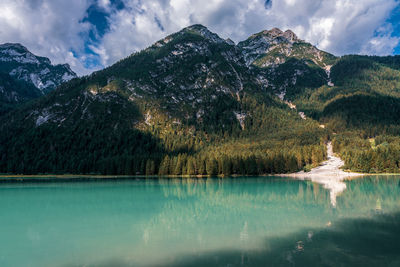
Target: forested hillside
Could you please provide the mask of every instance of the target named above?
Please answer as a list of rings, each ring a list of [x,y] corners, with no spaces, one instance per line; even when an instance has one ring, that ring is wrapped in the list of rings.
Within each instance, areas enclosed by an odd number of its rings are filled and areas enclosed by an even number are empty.
[[[317,164],[326,157],[323,142],[326,133],[314,120],[304,120],[273,93],[264,88],[247,65],[241,50],[200,25],[194,25],[164,39],[145,50],[134,54],[110,67],[86,77],[70,81],[40,100],[3,117],[1,124],[0,171],[10,173],[82,173],[168,175],[194,174],[215,175],[280,173],[298,171],[308,164]]]
[[[163,39],[146,49],[130,56],[101,71],[63,84],[53,92],[0,118],[0,172],[24,174],[49,173],[153,175],[252,175],[293,172],[315,166],[326,158],[325,141],[332,139],[335,151],[341,155],[348,169],[367,172],[399,172],[400,57],[334,56],[320,50],[295,36],[293,32],[276,29],[255,34],[237,45],[221,38],[202,25],[193,25]]]
[[[344,56],[331,68],[331,78],[334,86],[323,86],[319,88],[308,88],[304,94],[294,97],[293,101],[299,109],[327,126],[331,133],[335,150],[344,159],[346,164],[345,168],[362,172],[400,172],[400,145],[400,60],[400,56],[377,57],[365,56]]]

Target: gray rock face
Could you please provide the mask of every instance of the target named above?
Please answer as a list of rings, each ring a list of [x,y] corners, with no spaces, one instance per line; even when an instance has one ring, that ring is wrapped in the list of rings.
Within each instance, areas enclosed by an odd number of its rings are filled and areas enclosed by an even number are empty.
[[[248,66],[254,65],[260,67],[265,67],[276,66],[285,63],[288,58],[295,58],[310,61],[322,68],[325,68],[335,57],[332,55],[322,51],[310,44],[298,38],[291,30],[287,30],[284,32],[277,28],[273,28],[273,29],[260,32],[251,36],[246,40],[239,43],[238,46],[242,51]]]
[[[307,77],[313,77],[312,80],[317,81],[313,86],[317,84],[329,83],[329,78],[322,70],[334,64],[336,57],[330,54],[320,50],[314,46],[300,39],[290,30],[282,31],[276,27],[272,29],[260,32],[251,36],[246,40],[239,43],[238,46],[241,50],[247,65],[250,69],[254,69],[258,73],[257,77],[261,85],[267,90],[271,90],[283,99],[289,89],[298,86],[307,86]]]
[[[78,76],[70,69],[69,64],[52,65],[49,59],[44,57],[40,57],[33,54],[25,47],[20,44],[7,43],[0,45],[0,115],[13,109],[16,105],[41,96],[53,90],[62,83],[68,81]]]
[[[0,45],[0,72],[9,74],[13,78],[19,81],[23,81],[33,85],[35,87],[43,94],[44,94],[54,89],[62,83],[68,81],[78,76],[70,69],[69,64],[52,65],[48,58],[37,56],[33,54],[25,47],[20,44],[7,43]]]
[[[292,42],[296,41],[300,41],[299,40],[295,33],[294,33],[290,30],[288,30],[284,32],[282,36],[286,38],[288,40]]]
[[[277,28],[274,28],[270,30],[265,30],[259,33],[255,34],[251,36],[246,40],[238,43],[238,47],[242,49],[247,65],[253,64],[259,57],[264,55],[268,53],[277,48],[282,48],[282,52],[286,54],[290,54],[290,51],[294,43],[298,43],[302,42],[292,31],[288,30],[284,32]],[[275,62],[268,62],[278,64],[283,63],[278,60]]]
[[[135,105],[141,108],[141,113],[144,114],[143,121],[138,120],[133,123],[139,127],[151,127],[155,121],[166,118],[168,123],[177,124],[185,122],[198,126],[223,128],[235,123],[243,129],[246,112],[239,101],[253,89],[257,88],[257,81],[245,64],[241,50],[201,25],[194,25],[166,37],[140,52],[136,53],[106,69],[95,73],[85,78],[86,84],[81,91],[73,90],[58,90],[54,93],[57,104],[43,106],[32,111],[29,118],[34,121],[35,126],[54,123],[61,126],[74,124],[76,119],[83,120],[90,120],[96,117],[96,111],[93,107],[108,104],[115,104],[118,99],[126,106]]]
[[[247,113],[243,110],[240,103],[244,96],[254,90],[284,96],[290,88],[306,82],[304,77],[313,75],[313,79],[325,81],[326,72],[322,70],[322,75],[308,66],[316,63],[320,68],[326,53],[301,40],[290,30],[285,31],[275,28],[255,34],[237,45],[229,39],[225,40],[201,25],[192,25],[162,39],[143,51],[136,53],[106,69],[92,74],[88,78],[89,80],[101,76],[104,82],[94,82],[79,94],[79,99],[88,99],[82,106],[83,118],[91,113],[84,106],[91,101],[112,101],[111,94],[124,94],[130,102],[146,102],[147,106],[155,106],[170,116],[185,120],[202,121],[213,120],[206,111],[222,109],[227,120],[237,120],[243,129],[243,119]],[[66,64],[53,66],[47,58],[35,56],[24,47],[18,44],[0,44],[0,71],[14,79],[34,86],[38,91],[37,95],[42,95],[51,90],[61,83],[76,76]],[[54,121],[66,121],[60,116],[54,116],[50,114],[59,114],[52,109],[60,109],[55,105],[42,114],[38,111],[38,124]],[[18,99],[17,94],[8,94],[10,98]],[[226,110],[221,107],[221,102],[226,106]],[[145,114],[151,110],[146,108]]]

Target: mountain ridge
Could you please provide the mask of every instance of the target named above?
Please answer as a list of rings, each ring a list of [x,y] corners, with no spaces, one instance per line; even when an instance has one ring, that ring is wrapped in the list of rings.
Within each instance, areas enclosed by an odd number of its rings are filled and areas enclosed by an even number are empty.
[[[0,139],[0,172],[23,173],[82,173],[168,175],[194,174],[204,175],[257,174],[294,172],[311,165],[315,166],[326,157],[325,143],[342,122],[352,123],[345,117],[338,119],[346,110],[339,110],[340,103],[345,103],[347,111],[352,112],[351,107],[367,98],[356,97],[344,98],[355,91],[370,94],[363,86],[368,82],[370,88],[391,82],[390,88],[378,91],[396,97],[396,85],[397,63],[384,58],[367,60],[354,58],[336,57],[300,40],[293,32],[274,29],[253,35],[246,40],[235,45],[200,25],[192,25],[168,36],[102,70],[63,84],[56,90],[43,97],[0,118],[0,130],[5,133]],[[340,144],[342,136],[338,135],[332,142],[336,152],[347,153],[350,149]],[[351,78],[339,73],[354,68],[359,69]],[[339,133],[351,130],[352,137],[360,129],[343,126]],[[393,102],[393,98],[378,98],[374,96],[371,101]],[[380,105],[370,105],[372,113]],[[374,134],[386,133],[380,127]],[[380,81],[370,79],[378,73]],[[396,122],[397,114],[393,114],[391,122]],[[321,122],[327,123],[325,128],[320,127]],[[299,116],[299,112],[304,112],[307,116]],[[264,65],[259,62],[273,62]]]
[[[44,95],[53,90],[59,85],[77,76],[70,68],[68,64],[64,64],[52,65],[48,58],[34,55],[24,46],[18,43],[6,43],[0,45],[0,71],[1,75],[0,84],[0,114],[7,112],[15,107],[15,106]]]
[[[24,80],[24,81],[32,84],[44,94],[48,91],[53,89],[60,84],[78,76],[70,69],[69,64],[62,64],[52,65],[51,61],[48,58],[34,55],[24,46],[19,43],[6,43],[4,44],[0,44],[0,68],[1,72],[7,72],[12,76],[19,80]],[[52,72],[52,76],[46,75]],[[26,63],[26,66],[22,65]]]

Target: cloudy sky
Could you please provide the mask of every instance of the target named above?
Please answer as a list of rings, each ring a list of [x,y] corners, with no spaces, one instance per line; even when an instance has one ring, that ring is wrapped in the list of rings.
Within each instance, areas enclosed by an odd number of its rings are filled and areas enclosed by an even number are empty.
[[[18,42],[24,45],[35,54],[48,57],[55,63],[69,63],[74,71],[83,75],[111,64],[135,51],[141,50],[158,40],[189,25],[199,23],[204,25],[224,38],[230,38],[236,42],[246,39],[250,35],[265,29],[277,27],[283,30],[292,29],[300,38],[308,41],[320,48],[337,55],[350,54],[391,55],[400,53],[400,0],[0,0],[0,43],[11,42]]]

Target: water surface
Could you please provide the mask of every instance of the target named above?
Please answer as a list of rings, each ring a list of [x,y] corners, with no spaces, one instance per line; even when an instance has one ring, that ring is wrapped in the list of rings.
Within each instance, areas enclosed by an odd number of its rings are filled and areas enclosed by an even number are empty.
[[[335,207],[331,202],[329,191],[314,182],[272,177],[219,179],[176,179],[108,180],[77,182],[25,182],[0,184],[0,266],[254,266],[277,265],[289,266],[318,265],[336,266],[341,265],[400,265],[399,251],[400,223],[400,176],[372,176],[346,181],[346,190],[336,197]]]

